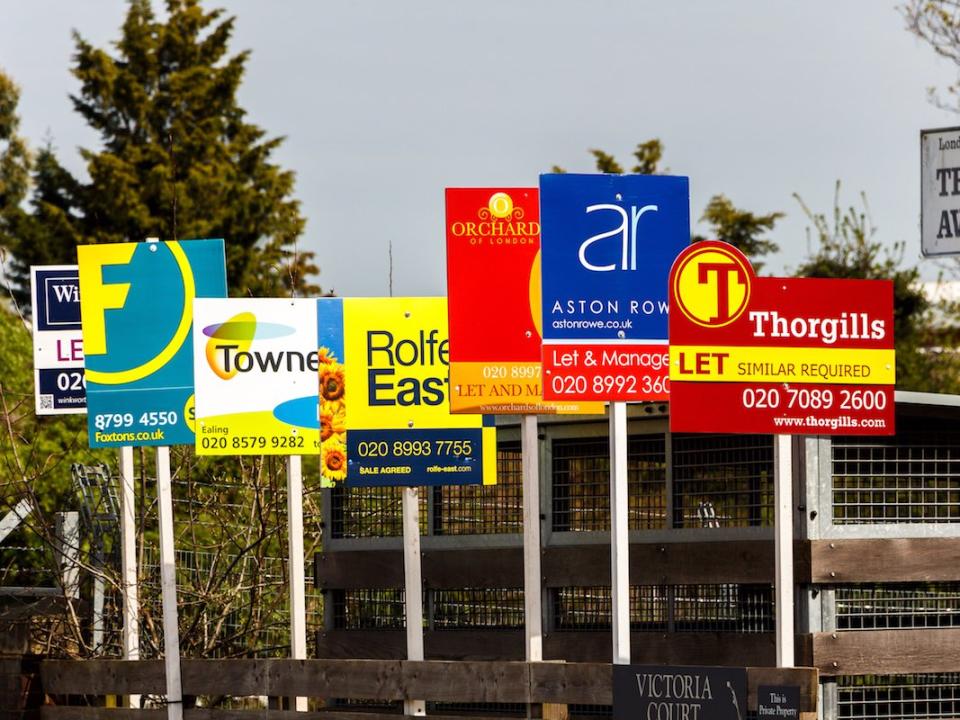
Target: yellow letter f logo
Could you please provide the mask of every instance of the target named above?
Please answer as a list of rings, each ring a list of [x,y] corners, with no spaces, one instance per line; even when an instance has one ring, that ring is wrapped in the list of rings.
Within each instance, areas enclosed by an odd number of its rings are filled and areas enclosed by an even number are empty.
[[[136,248],[136,244],[124,243],[124,244],[78,247],[79,278],[81,287],[81,316],[83,324],[84,355],[102,355],[107,353],[105,311],[109,309],[123,309],[131,283],[105,284],[103,280],[103,265],[128,265]]]

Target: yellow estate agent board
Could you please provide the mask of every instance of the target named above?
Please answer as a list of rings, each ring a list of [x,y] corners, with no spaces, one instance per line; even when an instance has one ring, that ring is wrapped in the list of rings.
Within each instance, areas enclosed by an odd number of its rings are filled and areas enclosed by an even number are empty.
[[[321,472],[325,485],[344,483],[348,486],[385,486],[491,484],[496,483],[496,437],[491,416],[454,415],[449,412],[449,348],[446,298],[324,298],[317,301],[321,361],[319,369],[320,404]]]

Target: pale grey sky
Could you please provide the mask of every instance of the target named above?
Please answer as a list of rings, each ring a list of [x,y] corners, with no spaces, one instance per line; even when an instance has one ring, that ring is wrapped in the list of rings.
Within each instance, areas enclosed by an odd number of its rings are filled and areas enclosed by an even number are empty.
[[[815,211],[830,211],[835,180],[843,180],[843,204],[853,204],[864,190],[882,242],[907,241],[907,261],[919,261],[919,130],[960,124],[960,118],[927,103],[926,87],[951,83],[956,72],[906,32],[892,2],[868,0],[630,2],[626,0],[465,0],[337,2],[226,0],[207,4],[238,16],[232,50],[252,49],[240,98],[250,117],[272,135],[287,136],[276,160],[298,174],[296,192],[309,223],[302,244],[318,253],[321,285],[342,295],[383,295],[388,290],[388,244],[393,243],[395,295],[445,294],[443,191],[446,186],[535,185],[539,174],[557,163],[572,171],[592,171],[589,147],[601,147],[627,162],[636,143],[656,136],[664,140],[666,167],[690,177],[692,219],[698,219],[711,195],[724,192],[737,206],[758,212],[786,211],[773,237],[783,250],[767,264],[771,273],[797,266],[806,254],[805,219],[791,193],[798,192]],[[36,147],[49,135],[69,169],[82,172],[77,146],[96,147],[97,139],[73,111],[67,95],[78,87],[69,72],[72,28],[101,47],[117,39],[126,8],[122,0],[2,0],[0,64],[21,86],[22,131]],[[920,263],[927,277],[936,274],[931,260]]]

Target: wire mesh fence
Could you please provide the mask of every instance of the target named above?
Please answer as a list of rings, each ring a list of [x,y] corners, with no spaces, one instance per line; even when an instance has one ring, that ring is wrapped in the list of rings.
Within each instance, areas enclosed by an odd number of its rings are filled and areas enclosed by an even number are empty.
[[[511,588],[470,588],[466,589],[431,590],[431,623],[435,629],[464,629],[469,628],[502,629],[522,628],[524,624],[524,595],[523,590]]]
[[[915,629],[949,627],[960,627],[960,582],[944,583],[840,586],[836,589],[835,596],[837,629],[844,630]]]
[[[960,673],[883,676],[876,675],[860,676],[843,676],[837,678],[837,717],[846,720],[888,720],[910,718],[960,718]]]
[[[519,443],[499,443],[497,451],[497,486],[441,486],[433,489],[433,500],[434,512],[433,535],[456,535],[510,533],[522,533],[522,456]]]
[[[403,589],[397,588],[380,589],[337,590],[330,593],[333,611],[333,625],[335,629],[356,630],[385,629],[405,629],[405,594]]]
[[[552,526],[555,531],[605,531],[610,529],[610,470],[609,443],[606,437],[586,439],[558,439],[553,442],[552,489]],[[666,471],[665,440],[663,434],[628,437],[628,525],[631,530],[662,528],[666,526]]]
[[[705,527],[738,527],[773,526],[773,445],[770,436],[752,435],[687,435],[675,434],[672,439],[673,455],[673,528]]]
[[[680,585],[630,586],[630,618],[631,630],[637,632],[704,632],[773,633],[774,620],[773,589],[768,585],[722,584],[686,584]],[[605,630],[611,627],[610,587],[561,587],[553,590],[554,625],[557,630],[577,631],[592,630]]]
[[[929,432],[902,432],[892,438],[834,438],[832,444],[833,522],[839,524],[903,523],[935,523],[960,522],[960,433],[937,430]]]

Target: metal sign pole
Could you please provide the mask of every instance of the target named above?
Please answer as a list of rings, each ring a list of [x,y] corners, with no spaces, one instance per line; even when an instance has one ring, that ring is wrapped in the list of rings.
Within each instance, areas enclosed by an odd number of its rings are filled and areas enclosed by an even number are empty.
[[[166,681],[167,709],[168,720],[182,720],[183,712],[176,585],[172,494],[169,447],[160,445],[156,450],[156,464],[160,543],[161,579],[164,649],[164,661]]]
[[[540,510],[539,461],[538,423],[536,415],[523,415],[521,421],[521,439],[523,492],[524,569],[524,617],[526,658],[527,662],[541,662],[543,657],[541,583]]]
[[[405,618],[408,660],[419,661],[424,660],[424,652],[421,561],[419,527],[419,495],[417,487],[403,487],[402,492],[402,506],[405,588]],[[425,701],[408,699],[404,703],[404,715],[426,716]]]
[[[776,435],[775,440],[775,542],[776,570],[775,593],[776,621],[776,658],[778,667],[792,667],[794,663],[794,593],[793,570],[793,526],[792,503],[792,454],[791,435]]]
[[[137,580],[136,536],[133,446],[120,447],[118,454],[119,468],[121,512],[120,521],[121,547],[121,583],[123,604],[122,659],[131,660],[139,660],[139,606]],[[128,706],[137,709],[140,705],[140,694],[129,695]]]
[[[630,608],[627,463],[627,423],[625,402],[610,402],[609,407],[611,543],[611,601],[613,640],[613,664],[630,664],[631,655],[630,640]]]
[[[287,456],[288,531],[288,555],[290,590],[290,613],[291,657],[295,659],[306,659],[306,627],[303,524],[303,503],[302,460],[301,456]],[[307,711],[307,697],[302,697],[291,698],[290,708],[300,712]]]

